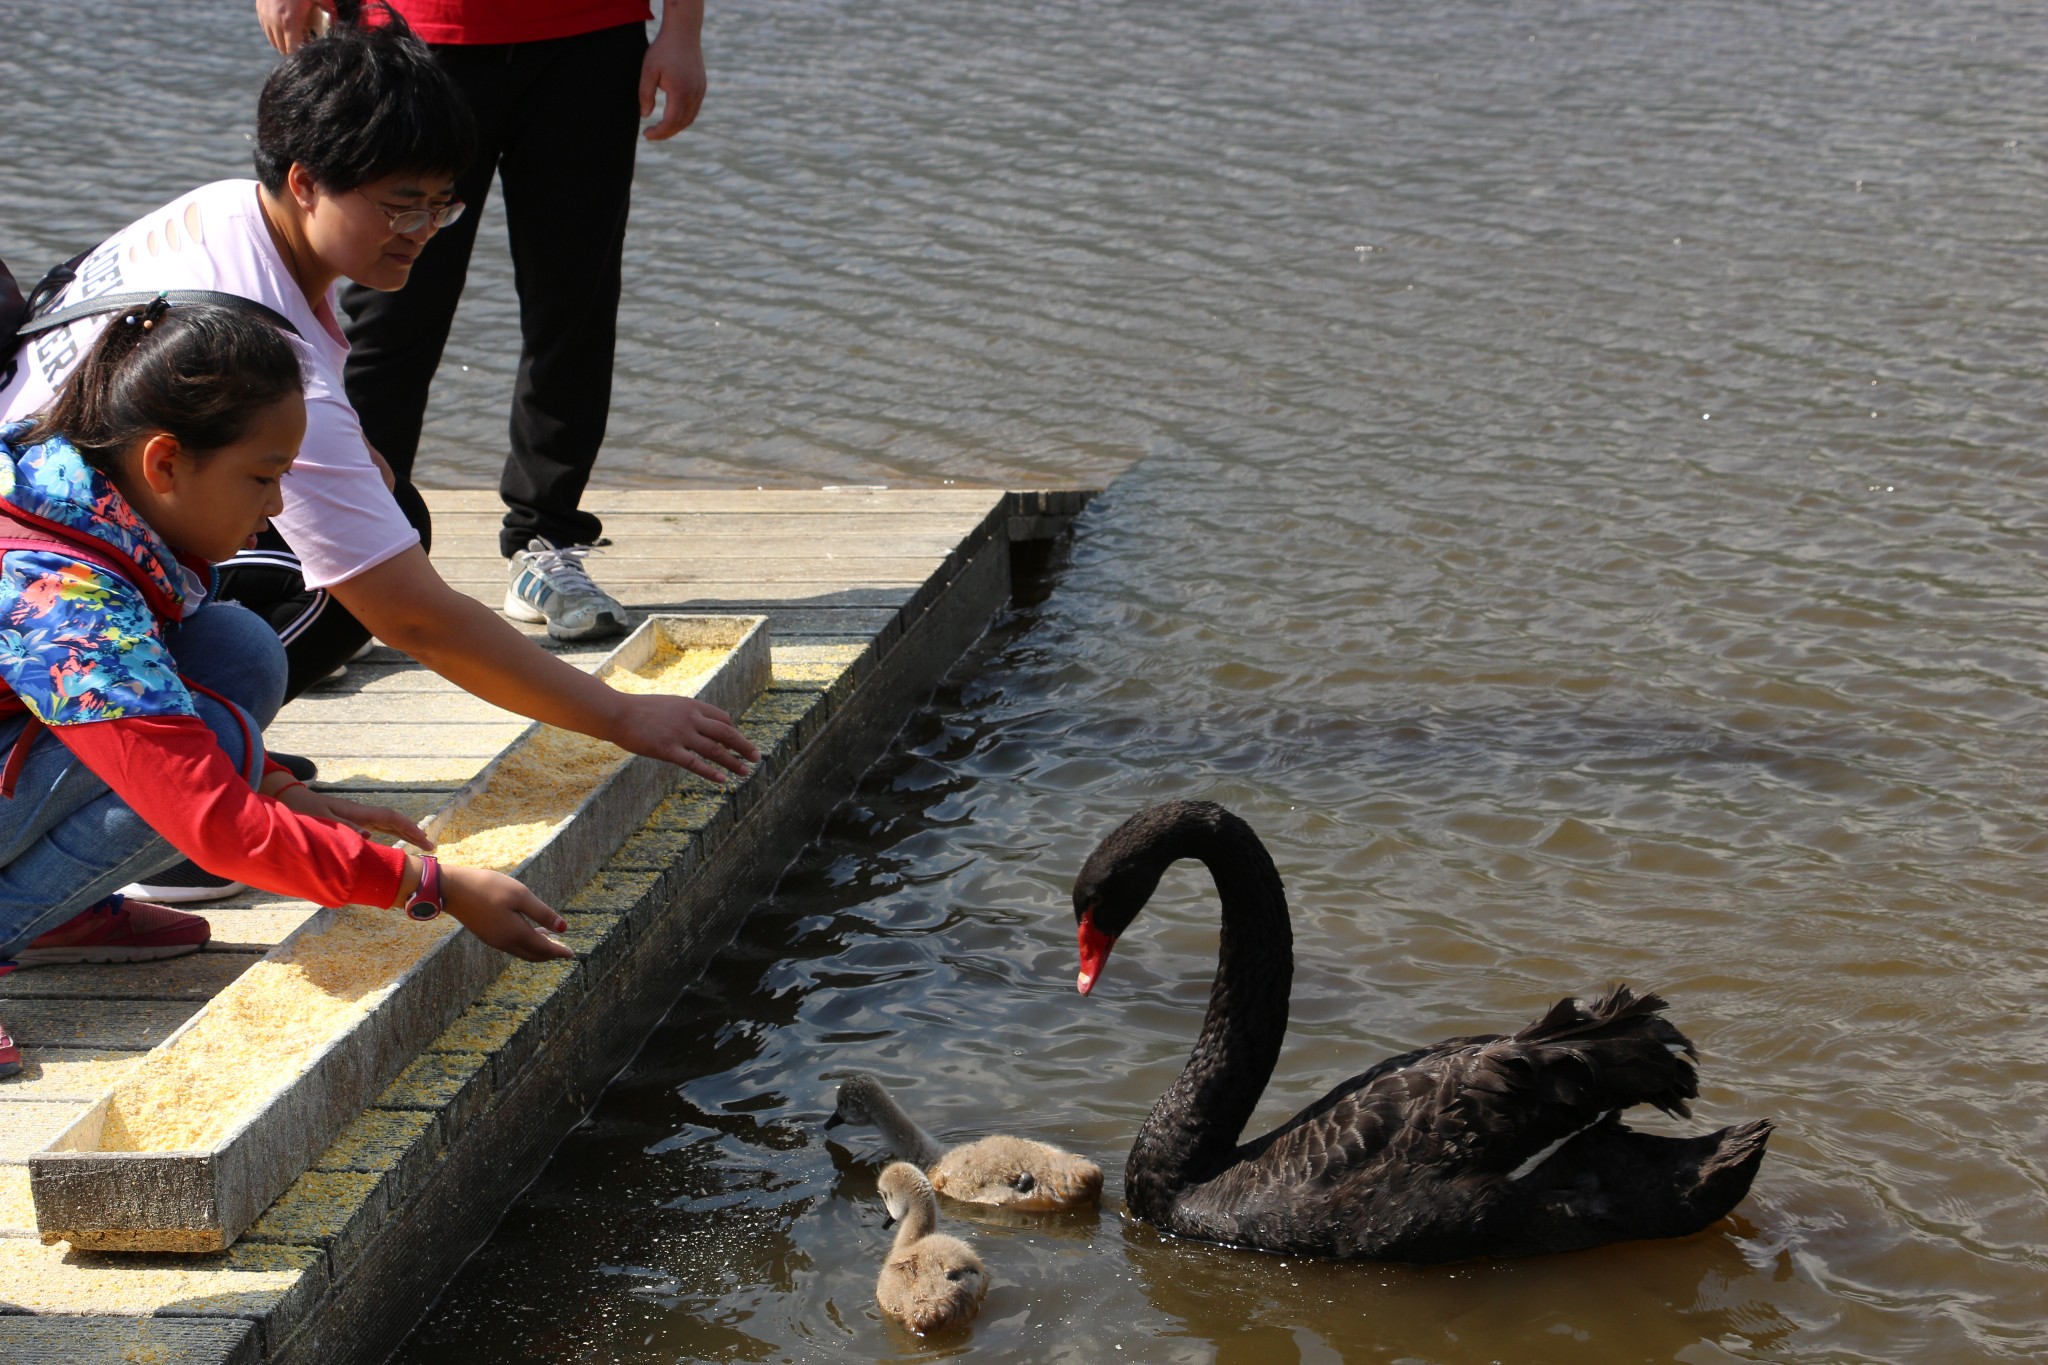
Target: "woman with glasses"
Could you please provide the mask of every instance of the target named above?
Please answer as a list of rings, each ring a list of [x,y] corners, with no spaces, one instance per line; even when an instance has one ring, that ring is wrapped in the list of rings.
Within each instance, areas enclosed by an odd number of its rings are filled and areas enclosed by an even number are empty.
[[[339,3],[334,30],[287,55],[265,83],[258,106],[254,180],[227,180],[200,187],[140,217],[89,254],[53,310],[111,292],[208,290],[254,300],[289,319],[306,378],[307,430],[272,529],[222,569],[219,592],[268,618],[287,646],[287,700],[332,672],[374,635],[471,693],[504,709],[601,738],[719,781],[722,769],[743,774],[756,752],[719,709],[689,699],[621,694],[536,646],[489,608],[450,587],[430,564],[420,530],[427,517],[408,485],[395,497],[389,470],[367,441],[342,381],[348,349],[334,305],[340,281],[385,291],[403,288],[425,242],[463,212],[451,186],[473,157],[475,134],[466,102],[423,45],[386,9],[375,26],[362,23],[361,3]],[[44,408],[108,321],[103,313],[33,336],[20,354],[16,375],[0,393],[0,422],[26,419]],[[234,894],[240,885],[188,866],[136,889],[148,899],[190,901]]]
[[[391,0],[466,98],[480,132],[474,160],[457,176],[455,193],[473,206],[467,217],[429,242],[405,291],[346,288],[341,297],[351,349],[346,379],[369,434],[403,483],[413,474],[431,390],[464,288],[482,211],[495,183],[518,295],[519,364],[512,379],[507,451],[499,485],[506,509],[497,540],[508,569],[504,611],[563,640],[594,640],[625,632],[630,623],[624,606],[592,579],[587,558],[604,541],[602,520],[581,503],[606,436],[612,392],[623,257],[641,126],[661,96],[663,116],[644,130],[644,140],[656,144],[693,125],[707,86],[701,39],[704,0],[438,0]],[[295,49],[320,11],[314,0],[255,0],[263,30],[281,52]],[[662,20],[651,40],[646,27],[658,7]]]

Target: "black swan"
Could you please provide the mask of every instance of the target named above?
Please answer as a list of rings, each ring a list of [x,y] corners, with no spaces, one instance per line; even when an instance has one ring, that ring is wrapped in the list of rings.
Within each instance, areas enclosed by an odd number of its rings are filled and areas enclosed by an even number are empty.
[[[834,1111],[824,1125],[828,1130],[841,1124],[873,1126],[882,1132],[895,1156],[923,1167],[935,1191],[962,1202],[1004,1207],[1027,1212],[1048,1212],[1092,1205],[1099,1201],[1103,1175],[1097,1163],[1033,1139],[998,1134],[948,1150],[918,1126],[871,1073],[855,1073],[840,1084]]]
[[[1283,884],[1266,849],[1245,821],[1212,802],[1171,802],[1142,811],[1114,830],[1087,859],[1074,884],[1082,994],[1092,989],[1115,942],[1151,897],[1166,867],[1183,858],[1199,858],[1211,871],[1223,909],[1218,969],[1202,1031],[1185,1068],[1146,1118],[1127,1159],[1124,1194],[1131,1213],[1177,1235],[1295,1255],[1421,1263],[1566,1251],[1629,1239],[1688,1235],[1712,1225],[1746,1196],[1773,1125],[1759,1119],[1699,1137],[1675,1138],[1631,1131],[1619,1113],[1641,1102],[1682,1117],[1697,1091],[1692,1044],[1659,1014],[1665,1002],[1618,985],[1590,1005],[1568,998],[1516,1034],[1456,1038],[1392,1058],[1341,1084],[1271,1133],[1240,1145],[1238,1139],[1272,1074],[1287,1025],[1292,969],[1291,931]]]

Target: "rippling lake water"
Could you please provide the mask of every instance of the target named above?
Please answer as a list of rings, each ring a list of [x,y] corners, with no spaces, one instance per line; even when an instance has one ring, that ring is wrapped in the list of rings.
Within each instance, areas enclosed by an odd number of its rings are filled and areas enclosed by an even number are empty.
[[[402,1362],[973,1359],[1279,1362],[1980,1362],[2048,1357],[2043,897],[2043,473],[2048,27],[2019,3],[1152,3],[782,2],[712,8],[710,97],[697,130],[641,154],[608,482],[1069,486],[1114,480],[1059,563],[955,672],[421,1325]],[[1164,1240],[1115,1209],[1124,1150],[1194,1037],[1215,959],[1215,902],[1199,869],[1174,872],[1090,999],[1076,998],[1068,882],[1094,841],[1141,804],[1183,795],[1224,801],[1263,833],[1288,884],[1297,926],[1294,1024],[1254,1132],[1382,1056],[1449,1034],[1516,1026],[1556,998],[1620,979],[1662,990],[1705,1058],[1696,1130],[1765,1114],[1781,1125],[1750,1201],[1708,1234],[1563,1257],[1422,1271],[1306,1264]],[[0,12],[0,256],[43,265],[202,179],[246,172],[245,126],[268,58],[246,8],[8,2]],[[826,1141],[834,1077],[874,1069],[943,1137],[1019,1130],[1102,1159],[1113,1195],[1100,1217],[1004,1222],[948,1207],[997,1285],[969,1337],[921,1344],[878,1319],[871,1288],[884,1247],[872,1134]],[[513,353],[509,271],[489,227],[421,457],[428,482],[474,485],[495,476]]]

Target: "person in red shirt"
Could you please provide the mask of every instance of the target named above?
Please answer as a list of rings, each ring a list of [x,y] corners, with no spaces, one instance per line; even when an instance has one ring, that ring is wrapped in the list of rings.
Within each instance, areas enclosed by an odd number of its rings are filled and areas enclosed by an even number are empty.
[[[355,286],[343,294],[349,343],[346,388],[368,438],[401,479],[400,502],[423,519],[424,505],[406,494],[432,382],[463,287],[478,222],[494,176],[500,180],[520,305],[522,349],[513,394],[500,549],[510,563],[505,611],[517,619],[544,623],[556,639],[594,639],[626,631],[626,609],[591,580],[583,559],[602,539],[601,521],[578,506],[607,428],[623,248],[639,123],[664,99],[662,118],[644,131],[650,141],[667,140],[695,121],[707,86],[700,40],[704,0],[663,0],[662,23],[650,44],[648,0],[389,0],[467,98],[479,126],[479,153],[452,190],[471,210],[427,243],[405,289],[387,294]],[[305,41],[319,16],[315,0],[255,0],[265,35],[283,53]]]

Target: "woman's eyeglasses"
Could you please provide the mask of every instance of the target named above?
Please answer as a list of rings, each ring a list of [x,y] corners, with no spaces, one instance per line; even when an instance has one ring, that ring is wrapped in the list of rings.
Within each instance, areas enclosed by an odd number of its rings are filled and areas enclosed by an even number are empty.
[[[444,228],[458,219],[467,207],[461,200],[452,200],[436,208],[426,209],[394,210],[384,206],[359,189],[357,192],[385,216],[391,230],[398,235],[409,235],[431,226],[436,230]]]

